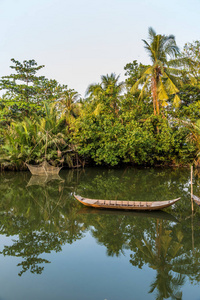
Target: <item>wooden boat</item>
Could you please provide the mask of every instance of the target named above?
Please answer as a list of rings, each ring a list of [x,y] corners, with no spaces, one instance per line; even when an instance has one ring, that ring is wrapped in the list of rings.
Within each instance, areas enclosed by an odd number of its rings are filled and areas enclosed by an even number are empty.
[[[192,198],[197,205],[200,206],[200,197],[193,195],[192,194]]]
[[[170,206],[177,202],[177,201],[181,199],[179,198],[173,200],[159,201],[151,202],[133,201],[129,201],[107,200],[91,199],[82,197],[74,194],[74,197],[80,202],[85,205],[90,207],[101,208],[117,209],[130,210],[150,210],[148,211],[155,210],[159,210]]]
[[[26,164],[30,171],[32,175],[43,175],[41,176],[45,175],[47,176],[48,175],[55,175],[59,173],[61,169],[61,167],[55,167],[51,165],[46,161],[42,162],[41,164],[37,165],[31,165],[26,163]]]

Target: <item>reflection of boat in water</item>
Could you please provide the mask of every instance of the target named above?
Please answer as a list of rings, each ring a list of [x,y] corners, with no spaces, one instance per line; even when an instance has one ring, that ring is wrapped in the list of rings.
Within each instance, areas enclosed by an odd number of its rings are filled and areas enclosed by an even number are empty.
[[[53,174],[55,175],[42,175],[40,176],[32,175],[27,185],[27,187],[29,186],[38,185],[43,186],[47,184],[49,182],[55,180],[57,180],[61,182],[65,182],[64,181],[58,174]]]
[[[82,197],[78,195],[74,195],[75,198],[80,202],[85,205],[90,207],[101,208],[117,209],[130,210],[150,210],[148,211],[155,210],[159,210],[170,206],[177,202],[177,201],[181,199],[179,198],[172,200],[160,201],[148,202],[136,201],[108,200],[91,199]]]
[[[52,175],[59,174],[60,171],[62,167],[55,167],[51,165],[45,160],[45,162],[44,160],[41,164],[37,165],[34,165],[26,164],[33,176],[34,175]]]
[[[169,221],[178,223],[179,221],[172,215],[164,211],[133,211],[123,210],[125,211],[120,210],[104,209],[97,209],[88,207],[84,207],[78,211],[78,214],[82,214],[101,215],[120,216],[135,217],[150,218],[162,220],[167,220]]]
[[[197,205],[200,206],[200,197],[198,197],[194,195],[192,195],[192,198]]]

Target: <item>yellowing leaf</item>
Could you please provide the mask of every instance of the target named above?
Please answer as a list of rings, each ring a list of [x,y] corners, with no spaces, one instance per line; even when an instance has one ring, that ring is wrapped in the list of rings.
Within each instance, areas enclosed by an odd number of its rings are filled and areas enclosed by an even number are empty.
[[[166,82],[166,87],[168,91],[169,94],[174,94],[179,92],[179,90],[178,89],[170,79],[169,76]]]
[[[162,101],[162,104],[160,104],[164,107],[168,106],[168,103],[166,101]]]
[[[168,95],[167,94],[163,83],[162,80],[160,80],[158,90],[158,100],[168,100]]]
[[[176,94],[174,98],[174,99],[173,103],[175,107],[178,107],[180,105],[181,101],[181,100],[177,94]]]

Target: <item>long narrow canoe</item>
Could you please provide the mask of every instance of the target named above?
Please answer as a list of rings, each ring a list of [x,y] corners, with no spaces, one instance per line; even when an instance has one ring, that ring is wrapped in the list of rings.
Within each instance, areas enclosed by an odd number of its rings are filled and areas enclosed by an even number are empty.
[[[192,198],[199,207],[200,205],[200,197],[198,197],[194,195],[192,195]]]
[[[129,201],[107,200],[91,199],[82,197],[78,195],[74,195],[75,198],[80,202],[85,205],[90,207],[101,208],[121,209],[126,210],[150,210],[148,211],[155,210],[159,210],[167,207],[172,205],[181,199],[179,198],[173,200],[159,201],[151,202],[133,201]]]

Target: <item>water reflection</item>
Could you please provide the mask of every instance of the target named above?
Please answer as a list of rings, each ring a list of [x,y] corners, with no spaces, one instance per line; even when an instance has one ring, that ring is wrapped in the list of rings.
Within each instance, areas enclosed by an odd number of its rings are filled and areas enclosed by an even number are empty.
[[[193,283],[200,283],[200,238],[199,234],[200,218],[200,209],[196,206],[194,214],[191,213],[190,192],[190,172],[186,169],[182,170],[140,169],[112,170],[94,169],[85,170],[61,171],[61,178],[41,181],[43,185],[37,185],[37,181],[32,182],[29,173],[15,174],[11,173],[1,174],[0,183],[1,196],[0,201],[0,234],[7,236],[17,236],[11,245],[5,245],[0,253],[6,256],[15,256],[21,259],[19,265],[19,276],[28,271],[37,274],[41,274],[46,264],[51,262],[44,258],[44,253],[59,252],[66,243],[71,244],[83,237],[88,230],[99,245],[103,245],[106,249],[107,256],[114,256],[127,255],[127,250],[131,252],[127,258],[133,267],[142,269],[144,265],[156,271],[156,275],[149,288],[149,293],[155,293],[158,299],[182,299],[181,289],[184,285],[187,277]],[[178,196],[183,198],[178,204],[164,212],[152,212],[147,213],[98,210],[85,208],[72,197],[75,191],[84,196],[93,198],[141,200],[148,201],[172,199]],[[199,180],[197,176],[194,189],[199,189]]]
[[[169,220],[173,222],[179,222],[178,219],[177,219],[172,215],[171,214],[161,210],[159,211],[132,211],[124,210],[104,209],[99,209],[87,207],[83,207],[76,213],[80,214],[84,214],[109,215],[113,215],[117,216],[121,215],[125,216],[129,216],[133,217],[134,216],[142,218],[153,218],[165,220]]]
[[[58,174],[55,174],[51,175],[39,175],[41,176],[32,175],[28,183],[27,182],[27,187],[30,186],[35,185],[44,186],[51,181],[55,181],[56,180],[60,181],[64,181]]]
[[[182,253],[183,243],[182,245],[183,235],[181,231],[177,232],[172,230],[171,226],[163,221],[158,221],[157,219],[155,226],[154,235],[153,237],[148,234],[147,235],[141,232],[140,238],[133,241],[132,247],[131,249],[135,252],[131,257],[130,262],[135,266],[137,266],[141,268],[143,264],[148,264],[150,268],[152,268],[157,271],[156,277],[152,283],[151,287],[149,292],[152,293],[156,288],[157,292],[157,299],[165,299],[170,297],[173,299],[181,299],[181,293],[179,290],[180,286],[184,284],[185,278],[182,274],[174,273],[172,272],[178,261],[178,265],[180,263],[179,258]]]
[[[37,182],[32,185],[26,183],[30,181],[28,174],[25,173],[15,177],[14,174],[9,173],[2,177],[0,189],[3,193],[2,194],[0,205],[0,212],[1,216],[0,223],[0,233],[9,236],[17,235],[18,239],[14,241],[11,246],[5,246],[1,253],[5,256],[16,256],[22,258],[22,262],[17,265],[22,268],[19,274],[20,276],[29,269],[33,273],[41,274],[44,268],[41,264],[50,262],[40,257],[41,253],[50,253],[52,250],[57,252],[62,250],[62,246],[66,243],[72,243],[76,240],[82,238],[83,234],[83,224],[79,223],[76,214],[76,203],[73,201],[66,201],[64,194],[64,190],[70,188],[64,184],[64,180],[54,180],[52,185],[52,180],[45,183],[41,180],[42,185],[35,185]],[[69,199],[73,197],[68,195]]]

